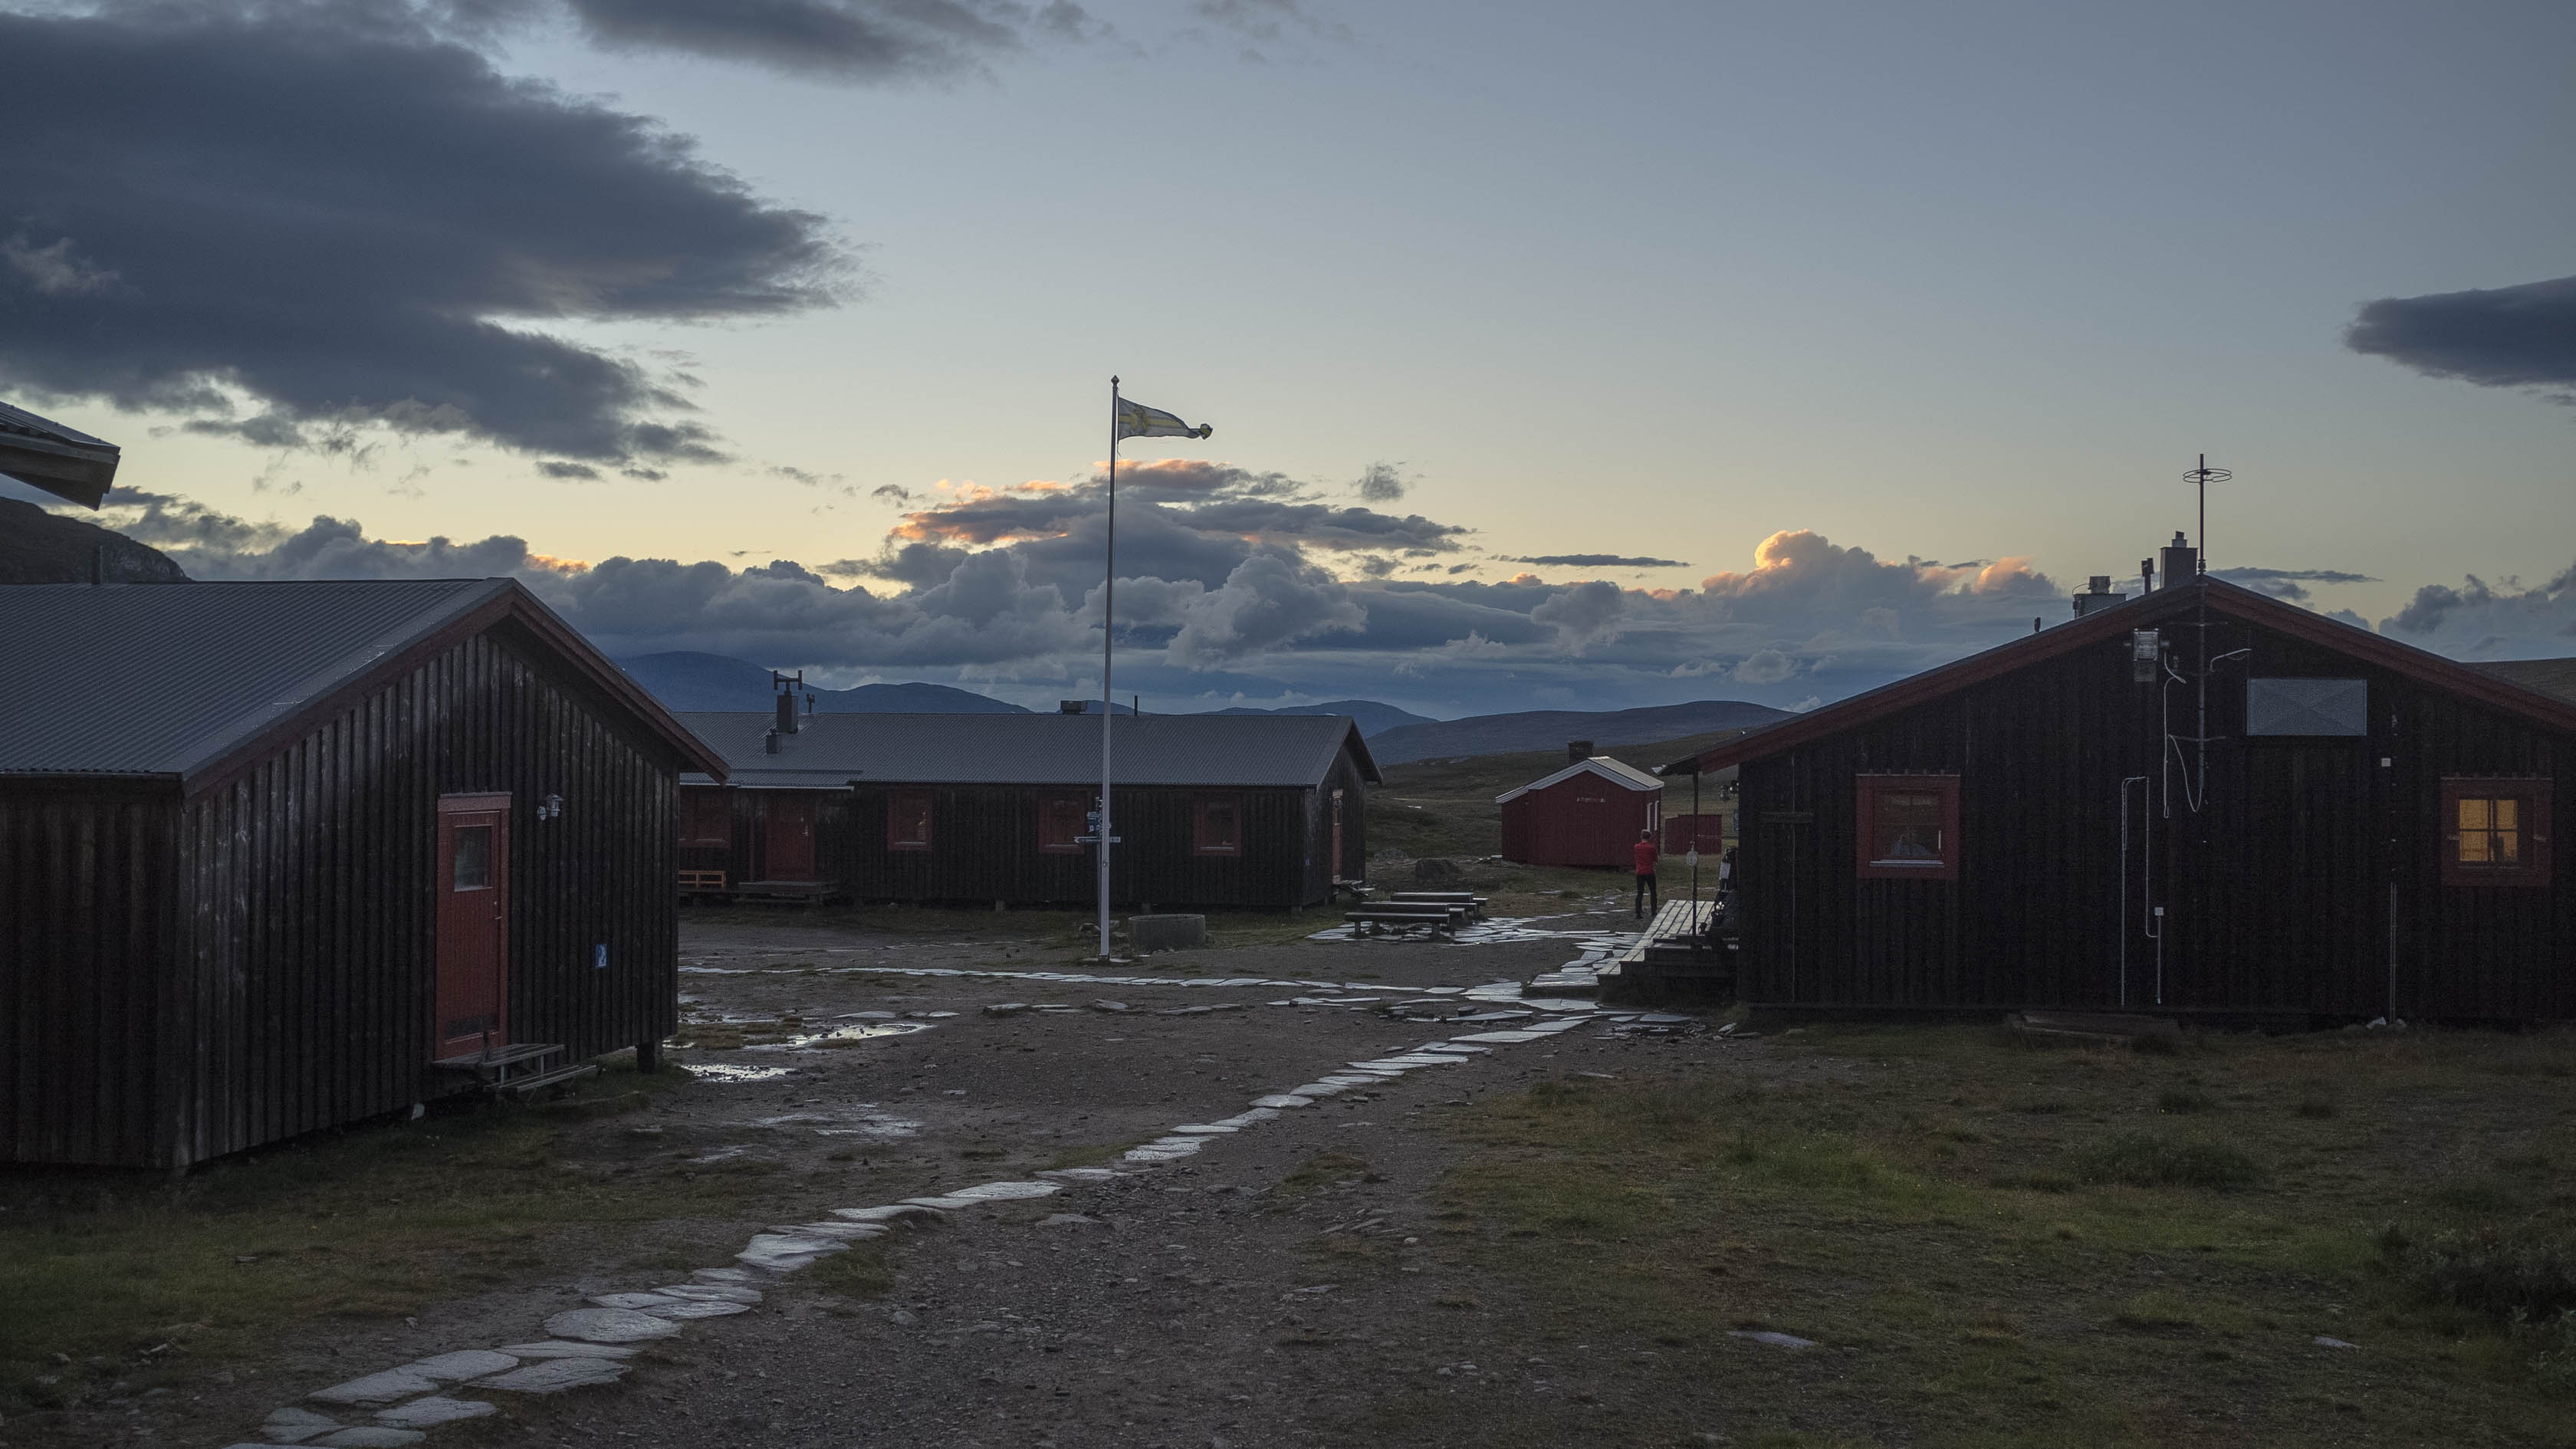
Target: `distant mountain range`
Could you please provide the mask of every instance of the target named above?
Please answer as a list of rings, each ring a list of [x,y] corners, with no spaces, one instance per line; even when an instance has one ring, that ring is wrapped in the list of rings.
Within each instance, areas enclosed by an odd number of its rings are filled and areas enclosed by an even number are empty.
[[[1498,714],[1406,725],[1369,738],[1371,753],[1381,766],[1445,757],[1467,757],[1556,748],[1577,740],[1590,740],[1598,750],[1617,745],[1649,744],[1689,735],[1761,725],[1788,717],[1787,711],[1742,701],[1714,700],[1607,712],[1541,711]]]
[[[1208,712],[1220,715],[1244,715],[1295,716],[1340,715],[1355,718],[1363,737],[1373,741],[1383,733],[1405,726],[1439,723],[1430,718],[1379,702],[1367,700],[1341,700],[1310,705],[1265,709],[1234,707]]]
[[[637,656],[617,661],[623,669],[671,710],[767,710],[774,695],[770,670],[739,659],[695,651],[677,651]],[[954,687],[925,683],[868,684],[840,690],[808,686],[818,712],[951,713],[1031,713],[1025,707]]]
[[[1439,721],[1376,701],[1346,700],[1271,709],[1235,707],[1210,712],[1225,715],[1345,715],[1355,719],[1381,766],[1449,756],[1474,756],[1560,748],[1571,740],[1590,739],[1597,747],[1655,743],[1684,736],[1762,724],[1786,717],[1783,711],[1745,702],[1719,700],[1609,712],[1535,711]],[[638,656],[619,661],[624,670],[675,711],[767,709],[774,694],[770,670],[732,657],[683,651]],[[818,711],[837,713],[1032,713],[1024,707],[955,687],[927,683],[869,684],[842,690],[809,687]],[[1121,703],[1115,713],[1133,712]]]

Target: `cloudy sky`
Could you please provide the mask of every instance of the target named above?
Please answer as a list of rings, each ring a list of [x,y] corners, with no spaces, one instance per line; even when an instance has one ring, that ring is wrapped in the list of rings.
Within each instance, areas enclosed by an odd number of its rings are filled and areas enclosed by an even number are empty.
[[[1437,714],[1738,697],[1791,706],[1832,698],[2066,616],[2065,593],[2195,524],[2182,472],[2201,451],[2238,474],[2212,501],[2213,564],[2286,597],[2466,658],[2576,654],[2576,256],[2573,9],[2560,3],[1549,5],[1193,0],[315,0],[0,4],[15,105],[0,168],[0,395],[122,443],[128,461],[106,517],[208,578],[518,572],[615,654],[702,648],[847,682],[928,678],[1034,702],[1096,686],[1108,377],[1216,435],[1128,444],[1118,495],[1120,688],[1165,709],[1367,696]]]

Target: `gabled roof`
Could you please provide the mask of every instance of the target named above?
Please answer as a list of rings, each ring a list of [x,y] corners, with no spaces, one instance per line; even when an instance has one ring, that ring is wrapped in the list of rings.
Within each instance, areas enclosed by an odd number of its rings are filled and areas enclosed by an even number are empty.
[[[2292,636],[2563,733],[2576,733],[2576,703],[2514,683],[2491,673],[2205,575],[2193,582],[2163,589],[1755,731],[1696,756],[1698,769],[1709,770],[1766,757],[1875,721],[1954,692],[2084,648],[2111,643],[2133,629],[2150,627],[2200,607]]]
[[[2547,695],[2576,703],[2576,658],[2484,662],[2472,666],[2480,671]]]
[[[689,768],[722,770],[722,760],[522,586],[501,580],[388,580],[170,583],[132,586],[20,585],[0,589],[0,777],[78,776],[170,779],[190,794],[214,786],[314,727],[322,718],[468,637],[506,619],[522,625],[597,691],[671,746]]]
[[[1101,776],[1100,715],[831,713],[808,715],[773,755],[764,746],[776,716],[768,711],[683,712],[678,718],[722,753],[737,786],[782,788],[841,788],[856,780],[867,783],[1094,785]],[[1342,750],[1352,752],[1367,783],[1380,783],[1379,773],[1353,720],[1340,716],[1235,716],[1197,715],[1116,716],[1111,737],[1114,781],[1128,785],[1306,787],[1321,785]]]
[[[117,446],[5,403],[0,403],[0,471],[42,490],[96,510],[114,480],[121,454]]]
[[[1546,789],[1580,774],[1589,773],[1599,776],[1613,784],[1634,791],[1660,791],[1665,784],[1662,780],[1607,756],[1595,756],[1574,763],[1542,779],[1529,783],[1496,797],[1495,803],[1500,805],[1529,792]]]

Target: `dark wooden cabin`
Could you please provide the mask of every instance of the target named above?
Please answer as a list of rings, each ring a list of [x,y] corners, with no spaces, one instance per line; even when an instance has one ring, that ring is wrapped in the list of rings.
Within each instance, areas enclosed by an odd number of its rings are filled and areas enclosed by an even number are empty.
[[[679,716],[726,757],[731,783],[685,780],[679,865],[683,890],[766,896],[829,894],[864,900],[1073,905],[1092,900],[1097,875],[1091,847],[1080,842],[1098,794],[1101,717],[1055,714],[773,714],[720,711]],[[1119,905],[1291,907],[1328,900],[1335,883],[1360,880],[1367,855],[1365,789],[1380,777],[1353,720],[1334,716],[1149,715],[1115,720],[1113,896]]]
[[[1663,780],[1607,756],[1593,756],[1575,761],[1557,772],[1496,797],[1501,816],[1502,855],[1506,860],[1523,864],[1631,870],[1634,864],[1633,849],[1644,831],[1660,834]]]
[[[680,771],[722,771],[723,763],[521,586],[501,579],[0,587],[0,1084],[0,1161],[171,1168],[402,1108],[506,1070],[539,1075],[624,1046],[650,1047],[675,1026],[676,953],[671,844]],[[437,1060],[504,1058],[505,1068],[438,1068]]]
[[[2576,1017],[2576,854],[2555,849],[2576,803],[2556,787],[2576,766],[2576,704],[2190,571],[2181,585],[2086,611],[2069,623],[1748,735],[1669,770],[1741,764],[1739,997],[1750,1003],[1829,1012],[2079,1009],[2317,1023],[2378,1018],[2510,1023]]]

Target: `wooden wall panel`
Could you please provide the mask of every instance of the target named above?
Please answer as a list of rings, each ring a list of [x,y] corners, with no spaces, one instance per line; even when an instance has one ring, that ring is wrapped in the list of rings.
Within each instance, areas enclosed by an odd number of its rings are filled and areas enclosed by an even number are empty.
[[[2565,832],[2576,789],[2576,742],[2312,643],[2230,619],[2209,628],[2211,655],[2249,651],[2214,668],[2209,693],[2207,799],[2195,801],[2197,691],[2131,681],[2125,642],[2041,663],[1743,767],[1740,883],[1747,919],[1739,987],[1746,1000],[1823,1007],[1999,1010],[2023,1007],[2119,1008],[2324,1019],[2375,1017],[2389,1008],[2389,941],[2396,934],[2398,1014],[2432,1020],[2531,1020],[2576,1017],[2576,865],[2561,851],[2550,890],[2443,887],[2438,873],[2440,779],[2458,774],[2557,778],[2554,829]],[[1852,869],[1854,777],[1883,770],[1960,773],[1962,874],[1956,882],[1858,881]],[[2372,704],[2367,738],[2244,738],[2247,675],[2367,678]],[[2161,1002],[2138,877],[2149,866],[2166,909]],[[2122,873],[2121,781],[2145,775],[2144,796],[2132,793],[2127,874]],[[2124,886],[2129,900],[2127,998],[2119,971]],[[2199,644],[2189,627],[2168,628],[2184,658],[2196,659]]]

